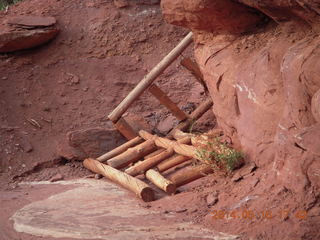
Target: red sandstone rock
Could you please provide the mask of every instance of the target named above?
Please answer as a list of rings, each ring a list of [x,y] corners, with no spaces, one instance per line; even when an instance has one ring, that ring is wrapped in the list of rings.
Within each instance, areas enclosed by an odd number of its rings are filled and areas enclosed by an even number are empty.
[[[320,122],[320,89],[313,95],[311,105],[311,109],[313,116],[317,122]]]
[[[55,175],[49,179],[49,182],[55,182],[63,180],[65,178],[59,173]]]
[[[314,27],[319,28],[315,24],[319,23],[320,18],[319,17],[320,8],[319,7],[319,1],[315,0],[315,1],[302,0],[304,1],[272,0],[258,0],[260,1],[252,0],[236,0],[239,2],[252,7],[258,9],[265,14],[274,20],[278,23],[281,23],[287,21],[294,21],[299,24],[308,24]]]
[[[115,6],[118,8],[124,8],[128,6],[129,6],[129,5],[128,1],[124,0],[115,0],[113,1]]]
[[[222,1],[218,0],[192,0],[194,1],[186,0],[161,0],[162,11],[166,20],[171,23],[176,25],[185,26],[194,30],[203,30],[218,33],[240,33],[249,31],[253,29],[264,19],[263,15],[249,9],[248,7],[230,0],[226,0]]]
[[[56,24],[56,19],[53,17],[48,17],[30,16],[18,16],[10,18],[5,22],[10,25],[28,26],[31,27],[47,27]]]
[[[303,21],[313,27],[313,32],[319,29],[314,25],[320,18],[311,12],[319,11],[316,2],[308,1],[304,7],[309,6],[309,9],[301,7],[296,1],[259,1],[243,0],[239,1],[260,10],[279,23],[286,21],[291,21],[282,25],[270,24],[269,29],[258,33],[253,33],[240,37],[235,34],[249,29],[259,22],[259,18],[251,16],[253,12],[244,6],[240,7],[231,1],[179,0],[162,0],[162,8],[166,19],[171,23],[189,28],[194,31],[195,47],[195,54],[214,103],[213,109],[217,119],[218,126],[223,129],[226,134],[232,137],[233,141],[243,149],[248,161],[254,161],[258,167],[270,167],[268,174],[276,173],[278,184],[283,184],[289,189],[297,193],[303,193],[309,186],[319,186],[319,179],[313,168],[319,168],[318,149],[320,145],[320,139],[317,125],[319,108],[318,92],[320,88],[319,49],[319,38],[315,37],[310,28],[300,27]],[[307,131],[305,135],[300,134]]]
[[[4,24],[1,25],[0,38],[0,53],[12,52],[14,51],[32,48],[46,43],[52,39],[57,35],[59,31],[56,27],[52,26],[56,22],[54,18],[50,17],[39,17],[21,16],[19,17],[11,18],[7,21],[6,25]]]
[[[74,159],[81,160],[85,158],[91,157],[95,158],[107,152],[124,143],[124,138],[119,134],[117,130],[100,128],[94,128],[90,129],[80,130],[68,132],[65,140],[61,141],[57,148],[57,154],[67,159]]]
[[[158,123],[157,128],[161,133],[166,135],[167,134],[173,129],[173,127],[177,125],[178,121],[174,116],[170,115],[168,117]]]

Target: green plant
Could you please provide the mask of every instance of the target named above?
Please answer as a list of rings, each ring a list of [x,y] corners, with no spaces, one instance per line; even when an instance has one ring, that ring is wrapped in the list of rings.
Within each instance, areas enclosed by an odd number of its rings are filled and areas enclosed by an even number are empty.
[[[192,133],[193,131],[193,129],[196,124],[196,120],[195,119],[191,119],[191,122],[189,128],[189,133]]]
[[[15,4],[21,1],[22,0],[0,0],[0,10],[5,10],[5,9],[7,6]]]
[[[188,127],[188,132],[191,134],[198,135],[202,134],[202,133],[198,131],[194,131],[194,129],[197,124],[197,120],[195,119],[191,119],[189,129]]]
[[[242,160],[244,157],[243,153],[240,152],[230,147],[225,143],[222,143],[218,137],[217,137],[212,141],[208,141],[205,146],[202,146],[202,148],[196,150],[196,156],[202,161],[208,164],[214,168],[215,169],[221,170],[223,171],[230,172],[236,168],[240,165]]]

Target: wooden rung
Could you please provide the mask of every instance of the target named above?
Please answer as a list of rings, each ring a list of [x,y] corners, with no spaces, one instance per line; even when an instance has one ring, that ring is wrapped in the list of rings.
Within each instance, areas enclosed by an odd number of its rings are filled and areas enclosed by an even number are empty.
[[[103,162],[120,154],[124,152],[130,148],[135,146],[138,144],[142,143],[144,140],[139,136],[138,136],[133,139],[127,142],[112,150],[107,153],[106,153],[101,156],[97,158],[98,161]]]
[[[160,163],[156,166],[156,168],[159,172],[163,172],[171,168],[189,160],[191,158],[186,156],[175,154],[177,155],[172,156],[172,157],[165,160]]]
[[[191,60],[191,58],[183,58],[180,63],[180,64],[192,73],[198,81],[204,88],[206,91],[207,89],[206,85],[204,81],[203,75],[198,65],[198,64]]]
[[[127,122],[124,118],[121,117],[116,123],[114,123],[115,128],[126,138],[129,140],[133,139],[138,136],[138,135]]]
[[[191,137],[189,136],[185,136],[177,140],[177,143],[186,144],[190,144],[191,142]]]
[[[191,31],[168,55],[162,59],[160,63],[153,68],[139,83],[128,95],[107,117],[113,122],[117,122],[118,120],[123,114],[131,105],[153,82],[179,55],[192,43],[192,37],[193,35]]]
[[[145,156],[144,159],[147,159],[155,156],[165,151],[165,149],[159,149]]]
[[[189,167],[179,170],[181,171],[176,172],[172,175],[169,178],[169,180],[173,182],[176,186],[177,187],[179,187],[186,184],[191,182],[195,180],[205,176],[213,172],[213,169],[209,165],[204,164],[194,167]]]
[[[155,166],[159,163],[165,159],[169,157],[174,153],[172,149],[168,149],[164,151],[157,155],[140,162],[129,168],[125,170],[126,173],[132,176],[136,176],[142,173]]]
[[[153,201],[154,199],[154,191],[147,184],[142,181],[116,169],[110,166],[104,164],[96,160],[92,159],[86,159],[83,163],[84,166],[91,171],[104,176],[112,181],[117,183],[129,190],[133,192],[144,201],[146,202]]]
[[[154,142],[158,147],[167,148],[165,149],[172,148],[173,148],[174,151],[179,154],[193,158],[199,159],[200,160],[196,153],[196,148],[193,146],[188,145],[175,141],[164,138],[159,137],[151,134],[143,130],[141,130],[140,132],[139,130],[139,135],[146,140],[154,140]]]
[[[172,182],[161,175],[158,171],[151,169],[145,173],[146,178],[150,181],[155,185],[161,189],[169,194],[171,194],[175,193],[176,189],[176,186]]]
[[[141,158],[152,152],[156,149],[156,146],[153,140],[148,140],[132,148],[130,148],[124,152],[112,158],[107,161],[108,165],[118,169],[121,168],[128,166],[131,163],[133,163],[137,161]]]
[[[177,140],[187,137],[191,138],[195,136],[194,134],[190,133],[186,133],[178,129],[176,129],[172,131],[172,137]]]
[[[156,167],[156,168],[159,172],[163,172],[186,161],[192,158],[185,156],[177,154],[175,154],[175,155],[159,163]],[[187,144],[191,143],[188,141],[191,140],[190,136],[179,136],[179,140],[177,141],[180,143]]]
[[[211,99],[207,99],[207,100],[201,103],[190,115],[188,119],[183,122],[182,122],[175,127],[169,134],[171,135],[174,130],[177,129],[184,131],[193,123],[197,120],[212,107],[213,103]]]
[[[153,84],[149,87],[149,91],[158,99],[160,103],[167,107],[172,113],[173,115],[177,117],[177,119],[182,120],[180,121],[187,119],[188,117],[186,113],[184,112],[170,99],[157,85]]]
[[[154,156],[157,155],[162,152],[166,150],[162,148],[161,148],[159,149],[158,149],[155,151],[151,153],[150,154],[145,156],[144,159],[146,159]],[[173,136],[169,135],[171,136],[167,136],[166,138],[171,139],[173,139]]]
[[[174,151],[174,149],[172,148],[168,148],[163,151],[159,153],[159,154],[152,157],[144,160],[144,161],[139,162],[133,166],[125,170],[125,172],[132,176],[136,176],[147,171],[148,170],[152,168],[158,164],[172,155],[173,155]],[[190,137],[184,137],[177,142],[179,143],[183,143],[183,144],[192,142]]]

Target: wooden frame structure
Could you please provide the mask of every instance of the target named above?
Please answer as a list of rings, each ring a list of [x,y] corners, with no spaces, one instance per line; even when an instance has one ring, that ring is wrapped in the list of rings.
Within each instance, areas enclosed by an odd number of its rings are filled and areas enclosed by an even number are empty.
[[[84,166],[88,169],[96,173],[100,174],[133,192],[144,201],[150,201],[154,200],[154,192],[150,186],[135,176],[142,175],[160,189],[172,195],[176,190],[176,188],[191,182],[204,176],[212,172],[212,168],[206,164],[202,164],[196,167],[184,168],[171,175],[170,178],[166,178],[165,171],[193,158],[201,160],[197,155],[196,147],[190,145],[191,139],[189,136],[174,140],[153,135],[141,129],[137,138],[126,143],[96,159],[89,158],[84,161]],[[151,157],[142,159],[152,152],[157,152],[157,154]],[[159,152],[158,146],[164,150]],[[139,141],[144,138],[143,142]],[[165,167],[162,166],[165,162]],[[140,162],[136,162],[140,159]]]
[[[142,175],[160,189],[169,194],[175,193],[176,188],[202,177],[211,172],[212,168],[204,164],[194,168],[185,168],[175,172],[168,179],[165,172],[193,158],[197,159],[196,148],[191,145],[191,136],[183,132],[195,121],[211,108],[213,104],[211,98],[202,103],[189,115],[184,112],[153,82],[192,42],[192,33],[189,33],[158,65],[151,70],[127,96],[107,117],[113,122],[115,127],[122,135],[128,139],[128,142],[95,159],[90,158],[85,160],[83,164],[88,169],[96,173],[100,174],[133,192],[144,201],[150,201],[154,200],[154,190],[147,184],[135,176]],[[147,89],[163,105],[172,112],[172,114],[181,122],[164,138],[154,135],[142,130],[136,133],[123,117],[123,115],[133,103]],[[202,77],[200,69],[195,66],[189,58],[181,64],[194,73],[198,80]]]

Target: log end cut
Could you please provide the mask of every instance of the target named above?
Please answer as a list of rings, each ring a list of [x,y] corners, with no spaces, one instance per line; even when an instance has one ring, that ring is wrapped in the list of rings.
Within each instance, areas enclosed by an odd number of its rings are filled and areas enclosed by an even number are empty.
[[[140,198],[145,202],[150,202],[154,200],[155,198],[154,192],[152,188],[148,187],[147,187],[143,189],[142,190],[140,193]]]
[[[171,183],[167,185],[165,191],[166,193],[170,194],[174,194],[176,191],[176,185],[173,183]]]

